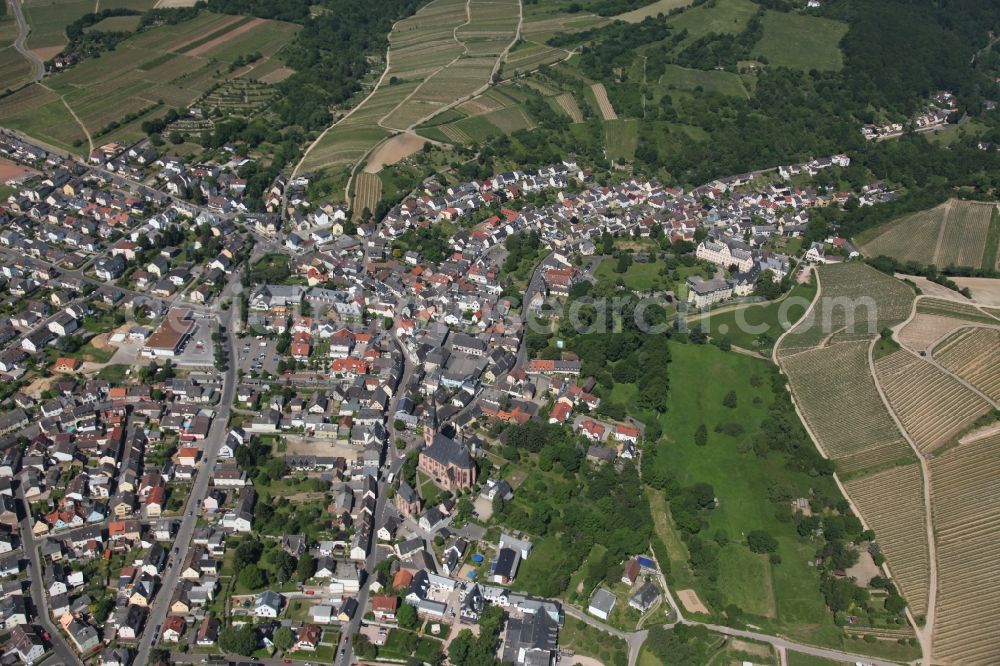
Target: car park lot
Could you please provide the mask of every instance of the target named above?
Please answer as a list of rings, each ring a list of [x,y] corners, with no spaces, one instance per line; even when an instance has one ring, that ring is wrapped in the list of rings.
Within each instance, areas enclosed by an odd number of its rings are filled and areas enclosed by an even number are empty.
[[[238,368],[248,373],[255,372],[260,373],[264,371],[277,374],[277,366],[281,357],[277,350],[277,341],[273,339],[250,337],[245,337],[237,343]]]

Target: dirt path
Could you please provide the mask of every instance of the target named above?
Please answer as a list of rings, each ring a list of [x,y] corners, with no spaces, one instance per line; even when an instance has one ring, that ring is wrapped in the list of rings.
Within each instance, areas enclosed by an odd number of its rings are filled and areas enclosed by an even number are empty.
[[[71,115],[83,131],[86,137],[88,144],[88,158],[94,151],[94,145],[92,137],[86,126],[62,95],[60,95],[44,84],[38,83],[44,88],[57,95]]]

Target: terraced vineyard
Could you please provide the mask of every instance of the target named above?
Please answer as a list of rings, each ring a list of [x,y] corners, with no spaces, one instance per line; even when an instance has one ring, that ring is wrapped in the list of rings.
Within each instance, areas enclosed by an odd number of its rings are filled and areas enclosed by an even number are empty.
[[[991,407],[987,402],[953,378],[922,359],[906,351],[898,351],[875,361],[876,373],[893,410],[920,451],[924,453],[930,452],[949,441],[979,417],[988,412]]]
[[[835,461],[840,472],[849,473],[913,457],[912,451],[886,410],[868,370],[868,342],[859,341],[803,352],[783,359],[783,364],[801,412],[826,454]]]
[[[944,214],[944,204],[929,210],[917,212],[886,224],[882,233],[861,247],[865,255],[873,257],[881,255],[892,257],[901,262],[914,261],[924,265],[933,263],[940,232],[940,227]]]
[[[991,216],[996,204],[970,201],[952,200],[933,208],[902,217],[885,225],[875,237],[862,244],[862,251],[868,256],[886,255],[901,262],[914,261],[924,265],[933,264],[940,267],[945,267],[950,265],[993,269],[997,254],[996,239],[991,233]]]
[[[934,359],[948,370],[971,384],[995,401],[1000,401],[1000,330],[985,328],[968,328],[957,332],[936,347],[933,353]]]
[[[890,327],[908,319],[915,296],[911,288],[904,283],[860,262],[849,263],[825,265],[817,268],[821,286],[821,294],[810,314],[802,318],[784,338],[778,350],[781,357],[825,344],[872,339],[885,327]]]
[[[956,330],[967,325],[962,320],[948,316],[940,316],[931,314],[919,313],[899,331],[897,337],[898,341],[908,348],[918,353],[925,352],[935,343]]]
[[[494,67],[504,50],[514,39],[518,23],[519,0],[432,0],[412,16],[397,23],[390,34],[389,68],[382,77],[383,83],[347,117],[312,145],[295,171],[318,169],[336,165],[352,165],[393,132],[405,130],[446,110],[448,106],[472,94],[489,83]],[[474,138],[473,133],[464,127],[450,133],[443,131],[430,139],[458,141],[466,137]],[[520,113],[509,121],[526,127],[527,120]]]
[[[916,309],[917,313],[929,314],[939,316],[961,319],[968,321],[987,324],[1000,325],[1000,320],[981,310],[972,304],[937,298],[920,298],[917,303]]]
[[[996,623],[1000,613],[1000,558],[996,552],[1000,540],[1000,494],[997,490],[997,480],[1000,476],[1000,434],[950,449],[930,462],[935,526],[937,536],[938,574],[939,587],[934,638],[935,662],[962,664],[1000,664],[1000,642],[996,638]]]
[[[934,264],[944,267],[950,265],[963,266],[982,267],[984,252],[989,231],[991,214],[995,205],[976,202],[954,201],[946,219],[943,235]]]
[[[886,557],[891,571],[914,616],[926,614],[929,588],[929,553],[925,525],[926,516],[924,505],[920,466],[915,463],[905,466],[895,467],[847,481],[845,485],[851,498],[860,511],[869,527],[875,531],[877,541]]]
[[[382,182],[376,174],[362,172],[356,175],[354,184],[355,190],[355,195],[354,208],[358,216],[366,209],[373,211],[381,198]]]

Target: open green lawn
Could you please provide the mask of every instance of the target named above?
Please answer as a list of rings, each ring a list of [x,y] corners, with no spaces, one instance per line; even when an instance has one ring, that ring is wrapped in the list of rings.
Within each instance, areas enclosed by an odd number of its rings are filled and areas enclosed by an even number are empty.
[[[740,76],[734,73],[720,70],[701,70],[682,67],[678,65],[667,65],[660,81],[661,86],[667,90],[676,89],[690,91],[700,88],[706,92],[711,92],[738,97],[747,98],[747,91]]]
[[[840,70],[843,65],[843,56],[839,47],[840,40],[846,34],[848,27],[846,23],[836,20],[783,12],[767,11],[763,19],[764,34],[754,50],[756,58],[765,57],[770,65],[809,70]]]
[[[618,273],[614,270],[616,266],[616,260],[612,258],[606,258],[601,263],[596,272],[598,280],[614,283],[619,279],[623,279],[627,288],[638,291],[649,291],[655,288],[666,288],[666,280],[658,274],[663,265],[661,261],[645,263],[633,262],[624,274]]]
[[[816,285],[806,283],[795,286],[784,300],[751,305],[735,309],[726,310],[715,314],[710,313],[707,317],[697,320],[697,324],[704,325],[713,338],[729,337],[733,345],[749,350],[758,350],[758,337],[765,334],[775,341],[784,331],[801,317],[816,294]]]
[[[771,576],[771,566],[765,556],[752,553],[741,544],[729,544],[720,551],[720,564],[719,587],[725,591],[727,598],[750,614],[773,617],[775,612]]]
[[[744,30],[750,18],[755,14],[759,7],[750,0],[716,0],[716,2],[704,3],[686,10],[668,21],[675,34],[687,29],[688,37],[680,43],[681,48],[710,33],[738,33]]]
[[[604,122],[606,153],[609,159],[631,161],[634,157],[638,141],[639,121],[634,119],[620,119]]]
[[[578,654],[592,657],[599,660],[606,666],[627,666],[628,660],[628,647],[624,640],[618,639],[591,627],[574,618],[567,616],[565,620],[565,625],[559,630],[559,647],[571,650]]]
[[[808,563],[814,555],[814,546],[800,541],[792,524],[779,522],[765,490],[779,483],[796,496],[808,496],[811,489],[836,495],[837,491],[830,478],[812,478],[789,470],[782,455],[773,454],[763,459],[747,448],[767,413],[772,396],[771,377],[775,369],[765,361],[730,352],[723,352],[710,345],[686,345],[670,343],[672,356],[668,410],[661,421],[668,440],[653,461],[675,475],[682,486],[704,481],[713,485],[719,504],[709,515],[710,527],[704,532],[706,539],[722,535],[730,541],[726,549],[738,549],[749,555],[744,536],[749,530],[762,529],[777,537],[782,564],[771,566],[772,592],[763,584],[746,583],[733,590],[720,582],[718,589],[725,603],[744,603],[746,612],[767,607],[773,591],[776,619],[754,617],[754,623],[806,640],[837,645],[842,639],[820,594],[818,575]],[[745,434],[738,437],[713,432],[720,422],[737,422],[745,427]],[[704,422],[709,432],[707,446],[696,446],[693,432]],[[722,399],[730,389],[737,393],[737,406],[733,409],[722,406]],[[695,588],[704,599],[701,593],[702,582],[696,582]],[[746,562],[732,566],[750,566]]]
[[[563,544],[557,537],[547,536],[534,542],[530,558],[521,562],[514,585],[518,589],[530,591],[542,587],[541,581],[549,578],[554,570],[559,568],[559,563],[570,558]]]
[[[788,666],[838,666],[851,662],[841,662],[790,650],[786,654]]]

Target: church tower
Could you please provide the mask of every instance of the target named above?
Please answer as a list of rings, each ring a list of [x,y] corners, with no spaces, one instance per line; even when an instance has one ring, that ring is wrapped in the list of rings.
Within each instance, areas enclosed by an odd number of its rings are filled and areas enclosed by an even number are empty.
[[[438,430],[437,412],[436,395],[436,391],[431,394],[428,407],[429,411],[429,418],[424,430],[424,434],[425,446],[430,446],[433,442],[435,436]]]

